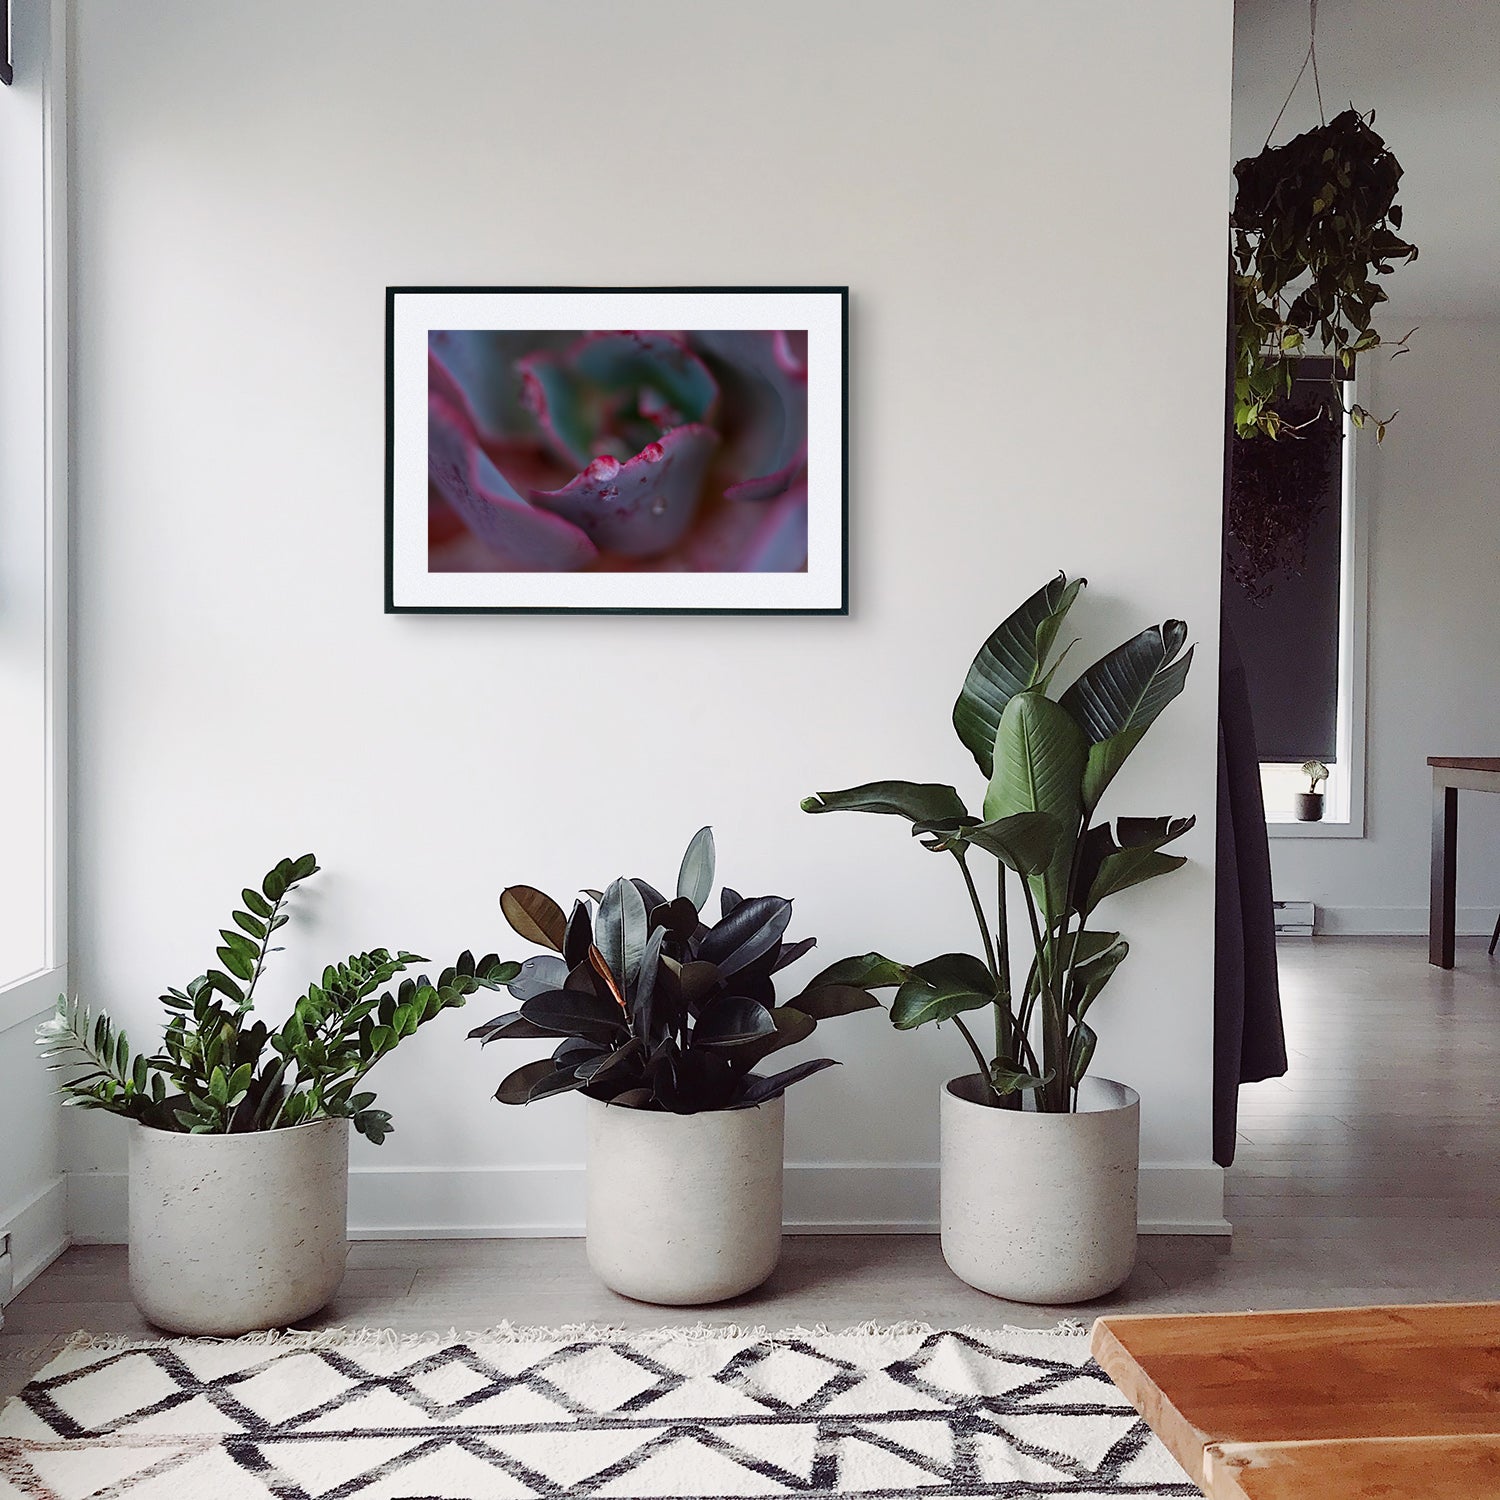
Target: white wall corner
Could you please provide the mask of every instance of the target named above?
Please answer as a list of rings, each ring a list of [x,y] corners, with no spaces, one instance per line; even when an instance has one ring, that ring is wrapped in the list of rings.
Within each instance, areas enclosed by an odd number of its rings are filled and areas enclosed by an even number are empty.
[[[0,1208],[0,1233],[8,1234],[12,1276],[11,1297],[20,1292],[63,1252],[69,1243],[68,1220],[67,1177],[60,1173],[28,1198]]]
[[[582,1166],[445,1169],[353,1169],[350,1184],[350,1233],[355,1239],[574,1237],[583,1233],[585,1172]],[[785,1185],[785,1224],[791,1234],[932,1233],[938,1228],[938,1167],[933,1163],[787,1165]],[[1141,1170],[1139,1226],[1144,1234],[1224,1235],[1231,1231],[1223,1215],[1223,1172],[1216,1165],[1144,1163]],[[117,1172],[74,1172],[68,1179],[72,1237],[78,1243],[123,1243],[127,1237],[127,1175]]]

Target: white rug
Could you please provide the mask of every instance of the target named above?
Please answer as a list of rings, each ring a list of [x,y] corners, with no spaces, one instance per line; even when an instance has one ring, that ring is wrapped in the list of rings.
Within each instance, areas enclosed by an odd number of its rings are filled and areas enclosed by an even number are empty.
[[[0,1414],[0,1495],[45,1500],[503,1500],[507,1497],[836,1497],[1188,1497],[1198,1492],[1090,1357],[1083,1331],[943,1330],[904,1325],[850,1330],[669,1329],[628,1335],[596,1329],[496,1329],[484,1334],[412,1337],[369,1331],[286,1335],[247,1340],[122,1343],[76,1340]]]

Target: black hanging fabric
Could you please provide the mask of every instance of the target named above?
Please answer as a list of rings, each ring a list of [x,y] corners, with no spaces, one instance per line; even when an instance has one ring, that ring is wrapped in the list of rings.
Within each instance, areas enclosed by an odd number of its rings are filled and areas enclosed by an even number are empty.
[[[1219,705],[1213,1114],[1213,1152],[1216,1163],[1227,1168],[1235,1152],[1239,1084],[1284,1075],[1287,1069],[1276,954],[1270,859],[1256,741],[1245,672],[1228,619],[1222,621]]]

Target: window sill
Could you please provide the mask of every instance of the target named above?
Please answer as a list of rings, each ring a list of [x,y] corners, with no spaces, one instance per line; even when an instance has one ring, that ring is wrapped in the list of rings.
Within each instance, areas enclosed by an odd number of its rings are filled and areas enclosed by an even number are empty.
[[[1272,839],[1363,839],[1365,835],[1363,826],[1349,820],[1325,819],[1314,822],[1301,822],[1289,817],[1283,818],[1268,816],[1266,822],[1268,837]]]

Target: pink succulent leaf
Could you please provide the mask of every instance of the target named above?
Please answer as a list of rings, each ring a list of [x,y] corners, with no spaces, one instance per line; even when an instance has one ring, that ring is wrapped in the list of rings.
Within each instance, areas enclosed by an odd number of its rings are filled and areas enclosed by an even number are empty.
[[[483,452],[473,416],[461,390],[436,356],[429,362],[429,480],[432,487],[509,571],[574,571],[593,561],[598,550],[584,533],[557,515],[531,507]]]
[[[570,369],[553,358],[543,355],[519,360],[516,367],[522,384],[523,402],[535,421],[546,444],[556,456],[575,469],[585,466],[592,458],[592,430],[585,414],[582,390]]]
[[[546,351],[520,359],[517,364],[525,401],[553,450],[578,468],[603,455],[623,461],[675,426],[712,422],[717,410],[718,388],[706,367],[681,340],[665,332],[591,332],[562,351]]]
[[[742,476],[727,486],[724,494],[735,500],[764,501],[782,493],[799,478],[807,463],[807,360],[805,332],[736,330],[728,331],[696,331],[689,336],[692,346],[705,357],[723,392],[725,453],[731,472]]]
[[[539,440],[538,422],[523,400],[522,381],[516,362],[524,356],[544,349],[565,347],[574,337],[566,332],[471,330],[432,330],[429,334],[429,353],[440,360],[456,385],[462,390],[479,432],[487,440]]]
[[[704,487],[704,479],[719,442],[718,435],[708,426],[691,425],[676,427],[623,463],[607,455],[597,458],[565,487],[554,491],[531,490],[531,501],[561,516],[585,533],[599,549],[631,560],[656,556],[677,545],[693,522]]]

